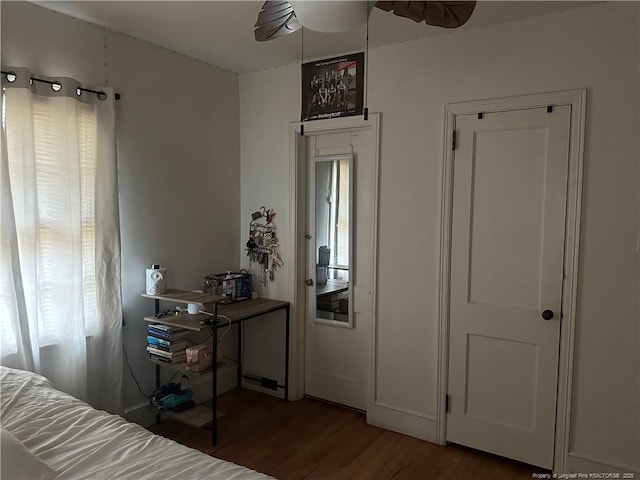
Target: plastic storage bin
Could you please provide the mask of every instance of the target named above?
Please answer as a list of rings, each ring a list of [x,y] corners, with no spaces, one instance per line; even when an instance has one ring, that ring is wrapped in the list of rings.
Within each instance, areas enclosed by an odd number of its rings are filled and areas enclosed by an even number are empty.
[[[205,293],[209,293],[225,297],[225,303],[231,303],[239,301],[246,300],[251,298],[251,292],[252,282],[250,274],[242,272],[228,272],[220,274],[213,274],[205,276],[204,287]]]

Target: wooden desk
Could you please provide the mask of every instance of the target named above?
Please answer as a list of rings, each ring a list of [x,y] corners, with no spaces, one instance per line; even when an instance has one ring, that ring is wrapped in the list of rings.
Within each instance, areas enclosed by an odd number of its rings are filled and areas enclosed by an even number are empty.
[[[237,339],[238,357],[237,382],[239,388],[240,386],[242,377],[260,382],[263,387],[269,388],[275,390],[279,388],[284,389],[284,398],[288,401],[289,381],[289,348],[290,306],[289,302],[277,300],[258,298],[228,304],[218,303],[218,315],[222,315],[229,318],[232,324],[238,323]],[[263,377],[258,377],[243,374],[242,369],[242,322],[279,310],[285,310],[285,368],[284,385],[278,384],[276,380],[267,379]],[[225,327],[225,322],[218,320],[218,328]]]
[[[230,318],[233,323],[244,320],[289,307],[289,302],[262,298],[258,298],[225,304],[227,303],[218,302],[218,314],[224,315]]]
[[[316,294],[318,297],[328,295],[344,292],[349,290],[349,283],[343,281],[327,280],[325,285],[316,284]]]
[[[221,315],[228,318],[231,324],[238,324],[238,343],[237,384],[240,388],[242,378],[246,378],[259,381],[262,386],[276,390],[280,388],[284,389],[284,398],[288,401],[289,385],[289,350],[290,328],[290,302],[267,299],[251,299],[229,304],[221,303],[225,297],[202,294],[196,299],[194,295],[182,290],[173,290],[162,296],[141,295],[155,300],[155,313],[160,312],[160,300],[178,303],[197,303],[210,310],[217,320],[216,322],[205,322],[213,317],[203,314],[181,314],[158,318],[154,316],[144,317],[144,321],[180,327],[195,331],[210,329],[213,341],[214,359],[218,341],[217,329],[227,327],[227,322],[218,318]],[[285,368],[284,385],[280,385],[276,380],[260,378],[242,373],[242,322],[279,310],[285,310]],[[217,372],[212,368],[212,440],[214,447],[217,443]],[[160,387],[160,366],[156,362],[156,388]],[[180,368],[175,365],[169,365],[175,368]]]

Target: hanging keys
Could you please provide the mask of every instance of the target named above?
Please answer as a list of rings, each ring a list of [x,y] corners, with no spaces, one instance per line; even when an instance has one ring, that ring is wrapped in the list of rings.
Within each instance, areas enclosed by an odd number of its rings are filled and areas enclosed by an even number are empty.
[[[284,263],[279,252],[276,231],[276,226],[273,222],[276,215],[275,211],[266,209],[264,206],[257,211],[253,213],[249,228],[249,240],[246,242],[247,254],[250,263],[256,263],[260,264],[262,285],[267,286],[269,281],[275,281],[275,270],[283,266]],[[266,222],[266,224],[262,223],[257,222]]]

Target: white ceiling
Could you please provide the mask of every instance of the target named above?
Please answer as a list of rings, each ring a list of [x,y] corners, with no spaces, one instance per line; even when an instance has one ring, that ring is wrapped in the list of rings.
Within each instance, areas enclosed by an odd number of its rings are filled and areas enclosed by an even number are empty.
[[[45,1],[32,2],[68,15],[116,30],[236,73],[244,73],[301,62],[301,31],[267,42],[255,42],[253,35],[253,27],[263,1]],[[581,7],[594,2],[576,1],[493,1],[479,0],[470,20],[461,29],[475,28]],[[415,23],[374,7],[369,22],[369,48],[446,33],[451,30]],[[320,33],[304,30],[304,55],[306,60],[326,57],[365,49],[366,30],[363,28],[345,33]]]

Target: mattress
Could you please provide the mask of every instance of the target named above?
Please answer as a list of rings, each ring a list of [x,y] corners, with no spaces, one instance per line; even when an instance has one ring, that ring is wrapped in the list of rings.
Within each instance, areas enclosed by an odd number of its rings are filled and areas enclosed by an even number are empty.
[[[152,433],[138,425],[128,422],[119,416],[100,411],[69,395],[54,389],[46,378],[30,372],[0,367],[0,409],[2,428],[8,431],[31,452],[57,472],[56,479],[116,479],[121,480],[164,479],[216,479],[247,480],[272,478],[241,466],[215,458]]]

